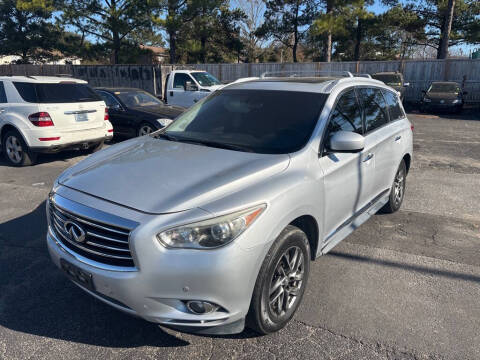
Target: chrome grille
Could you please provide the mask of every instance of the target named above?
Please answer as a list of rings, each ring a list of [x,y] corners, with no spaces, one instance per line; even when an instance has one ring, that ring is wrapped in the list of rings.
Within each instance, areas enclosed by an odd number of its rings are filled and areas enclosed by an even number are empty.
[[[129,247],[129,234],[131,230],[108,224],[101,223],[72,213],[55,205],[53,202],[50,202],[49,210],[51,227],[58,239],[64,246],[86,258],[102,263],[112,265],[126,267],[134,267],[134,264]],[[80,241],[76,241],[72,234],[67,231],[66,224],[73,224],[79,227],[84,232],[84,238]]]

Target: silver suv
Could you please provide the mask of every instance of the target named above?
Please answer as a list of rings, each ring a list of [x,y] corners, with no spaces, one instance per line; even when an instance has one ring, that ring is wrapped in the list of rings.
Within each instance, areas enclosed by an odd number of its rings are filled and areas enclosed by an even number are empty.
[[[233,84],[211,94],[181,115],[169,126],[152,134],[122,142],[92,155],[66,171],[57,179],[47,202],[48,226],[47,244],[53,261],[81,288],[95,297],[125,312],[168,327],[206,334],[240,333],[246,324],[260,333],[266,334],[279,330],[291,319],[301,302],[309,275],[311,261],[326,253],[379,210],[392,213],[401,206],[412,155],[412,127],[404,112],[397,92],[379,81],[357,77],[339,78],[268,78]]]

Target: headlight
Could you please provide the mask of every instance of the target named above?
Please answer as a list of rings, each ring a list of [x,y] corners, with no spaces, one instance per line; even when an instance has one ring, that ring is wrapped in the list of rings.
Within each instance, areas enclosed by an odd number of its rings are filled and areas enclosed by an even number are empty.
[[[156,120],[162,127],[166,127],[167,126],[173,122],[173,120],[166,118],[161,118]]]
[[[164,247],[171,248],[208,249],[219,247],[228,244],[236,238],[248,228],[263,211],[267,205],[263,204],[258,206],[223,216],[195,223],[184,225],[169,229],[157,234],[157,238]]]
[[[431,99],[425,97],[423,101],[426,102],[431,102]]]
[[[452,103],[455,104],[461,103],[461,100],[459,99],[455,99],[455,101],[454,99]]]

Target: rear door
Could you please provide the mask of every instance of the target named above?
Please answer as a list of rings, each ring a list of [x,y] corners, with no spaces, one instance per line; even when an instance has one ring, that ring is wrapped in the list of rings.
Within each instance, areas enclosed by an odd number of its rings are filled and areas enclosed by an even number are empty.
[[[368,87],[360,87],[358,90],[362,104],[364,116],[365,141],[370,150],[369,152],[375,159],[375,170],[368,196],[369,200],[373,200],[382,195],[385,195],[391,186],[392,178],[390,174],[392,165],[395,161],[392,150],[394,138],[390,124],[387,104],[380,88]]]
[[[14,85],[24,101],[38,104],[38,112],[47,112],[50,116],[56,128],[62,131],[73,132],[83,130],[95,129],[104,126],[105,104],[98,94],[85,83],[79,83],[68,81],[55,83],[38,83],[14,82]]]

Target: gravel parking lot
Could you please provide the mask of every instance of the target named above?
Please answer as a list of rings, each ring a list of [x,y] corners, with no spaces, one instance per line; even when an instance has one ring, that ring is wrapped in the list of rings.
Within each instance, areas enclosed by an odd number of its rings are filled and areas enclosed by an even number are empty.
[[[44,211],[44,201],[53,182],[60,172],[83,158],[74,152],[43,156],[37,166],[11,169],[1,158],[0,165],[0,359],[170,358],[193,359],[213,358],[292,359],[298,358],[337,359],[480,359],[480,110],[472,111],[460,115],[443,115],[409,114],[414,126],[414,157],[408,178],[406,198],[401,211],[393,215],[376,215],[327,255],[315,260],[304,301],[294,320],[285,329],[271,336],[259,337],[248,331],[236,336],[211,338],[179,333],[125,315],[94,299],[72,284],[50,261],[45,244],[46,222]]]

